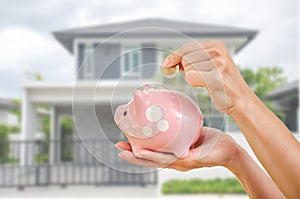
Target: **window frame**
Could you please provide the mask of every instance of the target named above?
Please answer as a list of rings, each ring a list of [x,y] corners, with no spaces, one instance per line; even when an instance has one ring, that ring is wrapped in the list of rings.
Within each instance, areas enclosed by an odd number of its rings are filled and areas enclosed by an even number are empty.
[[[126,77],[134,77],[141,78],[142,76],[142,71],[140,67],[136,68],[137,72],[132,71],[130,72],[127,71],[125,65],[125,55],[128,54],[129,56],[130,61],[130,65],[132,65],[133,59],[133,53],[135,50],[138,54],[138,62],[137,66],[140,66],[142,63],[142,50],[139,45],[122,45],[121,48],[122,48],[121,59],[121,68],[120,66],[121,72],[121,76],[125,75],[126,73]],[[129,70],[130,70],[134,69],[130,67]]]
[[[94,78],[94,53],[92,52],[94,48],[94,47],[93,43],[85,43],[84,46],[84,62],[83,79],[90,80]],[[90,65],[90,71],[88,71],[89,67],[87,66],[88,62]],[[88,60],[89,59],[91,60]]]

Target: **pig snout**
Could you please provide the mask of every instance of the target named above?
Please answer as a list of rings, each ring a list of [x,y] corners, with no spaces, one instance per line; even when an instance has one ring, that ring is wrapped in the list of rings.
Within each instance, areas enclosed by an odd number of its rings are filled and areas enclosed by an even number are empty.
[[[128,114],[127,109],[128,108],[121,105],[119,106],[118,106],[115,112],[114,119],[115,122],[117,126],[120,126],[120,124],[122,120],[122,118],[123,118]]]
[[[117,126],[119,126],[120,118],[120,113],[122,110],[121,111],[122,107],[120,106],[118,106],[115,112],[114,119],[115,122]]]

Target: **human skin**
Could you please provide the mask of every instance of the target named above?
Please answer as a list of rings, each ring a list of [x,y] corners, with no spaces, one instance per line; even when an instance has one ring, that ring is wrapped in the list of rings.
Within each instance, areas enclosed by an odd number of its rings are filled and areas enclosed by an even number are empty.
[[[300,144],[288,129],[260,100],[252,91],[243,79],[238,69],[232,59],[224,43],[217,41],[206,41],[202,42],[189,43],[184,45],[165,59],[163,63],[163,67],[172,67],[179,64],[184,72],[187,82],[193,86],[205,87],[208,91],[213,103],[218,110],[227,114],[237,123],[255,154],[273,180],[287,198],[300,198]]]
[[[170,153],[163,153],[144,150],[135,155],[132,151],[130,143],[124,142],[118,142],[115,146],[121,150],[119,156],[124,159],[134,164],[153,167],[174,169],[180,171],[186,171],[197,168],[218,166],[222,166],[230,170],[239,180],[246,191],[250,198],[284,198],[281,192],[269,177],[265,173],[254,161],[242,147],[241,147],[229,136],[216,129],[204,127],[201,136],[189,152],[188,157],[181,159],[179,159],[174,155]],[[208,147],[213,149],[204,155],[201,155],[202,151]],[[211,147],[213,143],[214,147]]]

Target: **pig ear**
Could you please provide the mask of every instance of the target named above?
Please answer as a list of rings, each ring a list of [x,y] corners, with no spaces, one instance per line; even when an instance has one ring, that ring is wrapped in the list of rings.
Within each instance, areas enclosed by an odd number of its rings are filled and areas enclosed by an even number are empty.
[[[151,87],[149,84],[145,84],[144,87],[144,91],[147,91],[152,88]]]
[[[141,90],[137,90],[134,94],[134,103],[136,110],[142,109],[140,108],[146,105],[145,103],[145,99],[143,99],[144,96],[142,95],[144,95],[142,91]]]

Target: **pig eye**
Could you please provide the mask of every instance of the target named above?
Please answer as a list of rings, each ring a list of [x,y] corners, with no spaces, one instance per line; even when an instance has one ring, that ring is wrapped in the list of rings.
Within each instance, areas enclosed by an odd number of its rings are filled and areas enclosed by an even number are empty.
[[[127,115],[127,111],[124,111],[123,116],[126,116]]]

